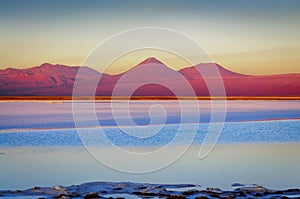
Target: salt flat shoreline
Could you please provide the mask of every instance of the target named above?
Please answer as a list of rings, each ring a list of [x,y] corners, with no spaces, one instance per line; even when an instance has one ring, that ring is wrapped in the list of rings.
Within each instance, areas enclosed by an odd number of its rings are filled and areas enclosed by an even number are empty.
[[[49,128],[22,128],[4,129],[0,129],[0,133],[12,133],[29,131],[33,132],[34,131],[38,131],[57,130],[67,130],[86,129],[97,129],[101,128],[104,129],[121,128],[119,127],[126,128],[132,128],[132,126],[122,126],[106,125],[102,125],[100,126],[80,127],[69,127]],[[300,120],[300,118],[268,118],[270,119],[252,120],[232,121],[228,121],[224,123],[233,123],[248,122],[246,123],[253,122],[264,122],[283,121],[296,121]],[[155,125],[151,125],[154,126],[173,125],[179,125],[176,123],[168,123],[170,124],[166,124],[160,125],[161,124]],[[203,122],[200,124],[204,124],[204,123],[208,124],[211,122]]]
[[[216,187],[202,187],[201,185],[189,184],[154,184],[144,183],[122,182],[88,182],[80,185],[62,186],[61,185],[49,187],[35,187],[24,190],[0,190],[0,198],[26,197],[43,199],[41,198],[82,198],[86,199],[93,198],[119,198],[117,199],[126,198],[170,198],[178,199],[193,198],[197,199],[216,198],[253,198],[251,197],[260,198],[300,198],[300,188],[294,188],[283,190],[275,190],[254,184],[246,184],[236,183],[232,184],[233,190],[222,190]]]
[[[300,100],[300,96],[0,96],[0,102],[7,102],[12,101],[19,102],[17,101],[23,102],[28,101],[32,102],[33,101],[66,101],[77,100],[81,101],[84,100],[88,101],[97,100],[101,101],[102,100],[129,100],[127,99],[134,100]]]

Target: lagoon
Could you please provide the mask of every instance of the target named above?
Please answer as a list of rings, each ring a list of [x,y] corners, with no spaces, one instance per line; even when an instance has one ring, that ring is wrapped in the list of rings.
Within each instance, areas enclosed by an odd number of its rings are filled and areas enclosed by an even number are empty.
[[[70,185],[93,181],[124,181],[158,183],[189,183],[223,188],[229,190],[231,184],[237,182],[250,184],[254,183],[276,189],[300,187],[299,175],[300,155],[300,101],[231,101],[227,102],[226,118],[223,129],[216,145],[205,159],[198,159],[199,150],[204,140],[209,124],[209,101],[200,101],[201,116],[195,138],[187,151],[172,164],[157,171],[139,174],[132,174],[121,172],[111,168],[97,160],[94,155],[88,152],[87,142],[82,142],[74,126],[72,111],[72,103],[68,102],[57,103],[33,102],[0,102],[1,109],[0,156],[0,189],[23,189],[35,186]],[[178,107],[174,101],[139,101],[133,102],[132,110],[133,120],[139,125],[145,125],[149,122],[148,107],[154,104],[163,104],[169,112],[166,122],[155,135],[144,138],[139,138],[126,134],[115,125],[108,101],[96,103],[98,119],[105,136],[116,146],[131,152],[142,153],[156,150],[166,145],[170,144],[180,125],[180,117]],[[107,150],[113,159],[120,155],[104,142],[92,142],[96,151]],[[182,143],[178,142],[167,150],[171,153],[183,150],[186,140],[182,139]],[[185,129],[182,138],[188,137],[194,130],[188,131],[191,125],[188,121],[182,125]],[[93,135],[98,135],[100,127],[90,127],[82,129]],[[148,167],[142,162],[119,162],[125,165],[138,164],[142,167]],[[123,129],[136,130],[135,126],[125,125]],[[123,102],[116,102],[120,104],[118,110],[122,113]]]

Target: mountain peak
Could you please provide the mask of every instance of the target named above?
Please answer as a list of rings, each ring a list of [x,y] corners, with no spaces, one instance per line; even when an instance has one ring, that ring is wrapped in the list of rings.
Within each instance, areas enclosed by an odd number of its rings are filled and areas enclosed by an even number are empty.
[[[46,63],[42,63],[40,66],[40,67],[44,67],[53,66],[53,64],[45,62]]]
[[[300,81],[299,83],[300,74],[265,75],[261,76],[243,75],[229,70],[216,63],[204,63],[178,70],[185,79],[179,78],[178,73],[153,57],[150,57],[139,64],[144,66],[135,66],[126,72],[116,75],[110,75],[102,74],[103,82],[96,84],[96,95],[103,96],[108,96],[115,95],[114,90],[116,85],[120,86],[121,92],[116,95],[127,96],[129,89],[134,88],[144,82],[147,84],[142,84],[133,95],[146,96],[173,96],[174,94],[171,89],[162,85],[170,85],[170,88],[176,88],[177,96],[190,96],[185,87],[186,83],[191,86],[197,96],[210,96],[209,90],[206,84],[207,78],[212,83],[222,77],[227,96],[300,96]],[[33,96],[37,95],[52,96],[72,96],[79,66],[69,66],[58,64],[43,63],[39,66],[23,69],[15,69],[9,68],[5,70],[0,70],[0,96]],[[77,88],[83,91],[82,95],[90,95],[89,89],[93,83],[98,80],[100,74],[96,71],[88,67],[83,67],[81,71],[79,79],[81,83]],[[218,70],[219,74],[214,72],[214,68]]]
[[[162,62],[154,57],[150,57],[146,59],[138,64],[139,65],[148,64],[152,63],[153,64],[164,64]]]

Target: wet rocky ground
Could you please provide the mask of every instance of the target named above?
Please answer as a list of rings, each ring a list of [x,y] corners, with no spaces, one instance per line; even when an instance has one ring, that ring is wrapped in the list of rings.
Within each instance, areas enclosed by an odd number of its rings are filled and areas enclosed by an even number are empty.
[[[198,185],[188,184],[154,184],[140,183],[122,182],[118,183],[114,182],[93,182],[89,183],[86,183],[79,185],[46,187],[35,187],[25,190],[4,190],[0,191],[0,198],[29,199],[29,198],[44,199],[52,198],[65,199],[70,198],[74,199],[81,198],[87,199],[96,198],[119,198],[117,199],[126,198],[132,199],[145,198],[152,198],[156,199],[160,198],[175,199],[193,198],[197,199],[216,198],[228,199],[233,198],[269,198],[267,199],[276,198],[300,198],[300,189],[274,190],[256,185],[245,185],[237,183],[233,184],[234,189],[231,191],[225,191],[218,188],[209,187],[205,188]]]

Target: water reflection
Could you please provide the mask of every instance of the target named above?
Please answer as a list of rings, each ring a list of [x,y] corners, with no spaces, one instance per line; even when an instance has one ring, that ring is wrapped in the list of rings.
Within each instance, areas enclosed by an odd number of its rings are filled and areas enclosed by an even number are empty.
[[[299,157],[300,153],[300,144],[284,144],[218,144],[209,156],[203,160],[199,160],[197,155],[199,147],[194,145],[185,155],[172,165],[156,172],[145,174],[128,174],[119,172],[111,169],[103,165],[91,157],[83,147],[28,147],[6,148],[0,149],[6,153],[0,156],[1,163],[0,166],[0,185],[1,189],[22,189],[32,187],[37,185],[43,186],[80,184],[84,182],[97,181],[127,181],[157,183],[189,183],[202,185],[203,187],[210,186],[231,189],[230,185],[235,182],[239,182],[247,184],[255,183],[266,186],[270,188],[283,189],[300,186],[298,177],[299,171],[300,159],[294,157]],[[181,150],[180,147],[175,147],[171,150]],[[129,164],[124,161],[119,164]],[[142,165],[143,161],[138,163]]]

